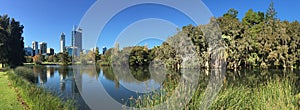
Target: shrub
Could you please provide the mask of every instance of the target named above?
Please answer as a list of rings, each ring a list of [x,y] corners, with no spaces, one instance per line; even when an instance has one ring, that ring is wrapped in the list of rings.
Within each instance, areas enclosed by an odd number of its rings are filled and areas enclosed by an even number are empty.
[[[17,67],[14,71],[16,75],[17,75],[25,79],[30,82],[36,82],[36,80],[33,73],[33,70],[26,67]]]
[[[35,55],[33,58],[33,62],[36,64],[42,64],[43,60],[44,59],[42,55]]]

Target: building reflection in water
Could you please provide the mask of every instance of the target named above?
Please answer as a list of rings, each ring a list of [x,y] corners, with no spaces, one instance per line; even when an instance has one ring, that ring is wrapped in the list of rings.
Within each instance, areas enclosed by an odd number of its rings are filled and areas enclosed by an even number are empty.
[[[62,66],[64,67],[60,67],[59,69],[59,73],[60,85],[60,89],[62,92],[65,91],[66,87],[66,82],[68,71],[68,67]]]
[[[55,69],[54,67],[47,67],[47,79],[54,77],[54,73]]]
[[[74,100],[78,104],[80,109],[89,109],[88,104],[87,106],[85,102],[82,98],[80,94],[79,89],[82,89],[82,74],[80,74],[81,70],[79,66],[78,67],[70,66],[57,66],[50,65],[46,66],[32,66],[34,76],[36,79],[36,85],[37,85],[46,89],[58,95],[65,100],[66,99]],[[86,69],[88,75],[95,77],[99,78],[99,74],[93,74],[89,73],[89,69]],[[75,84],[75,75],[73,74],[77,74],[76,79],[77,84],[76,82]],[[97,70],[100,71],[100,70],[101,69]]]
[[[38,82],[41,84],[43,84],[47,82],[47,72],[45,67],[43,66],[33,66],[33,68],[34,76],[38,78]]]

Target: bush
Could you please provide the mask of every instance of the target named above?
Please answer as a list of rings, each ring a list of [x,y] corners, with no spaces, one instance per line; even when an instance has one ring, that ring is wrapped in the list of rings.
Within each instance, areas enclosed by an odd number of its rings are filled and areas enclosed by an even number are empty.
[[[34,63],[39,65],[40,63],[41,65],[44,59],[42,55],[36,55],[33,57],[33,61]]]
[[[32,63],[33,62],[33,58],[30,56],[25,56],[25,59],[26,63]]]
[[[17,67],[14,71],[16,75],[21,77],[25,79],[30,82],[36,82],[36,78],[34,77],[33,70],[26,67]]]

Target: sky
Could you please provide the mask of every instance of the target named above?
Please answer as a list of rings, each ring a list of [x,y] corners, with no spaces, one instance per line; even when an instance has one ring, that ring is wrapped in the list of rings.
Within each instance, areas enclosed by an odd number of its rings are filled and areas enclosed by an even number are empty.
[[[71,45],[71,33],[73,25],[79,25],[83,17],[90,8],[97,0],[0,0],[0,15],[7,14],[11,17],[21,22],[21,24],[25,26],[23,35],[25,39],[25,46],[31,46],[31,41],[47,42],[48,46],[55,49],[55,52],[59,52],[60,47],[59,46],[60,35],[63,31],[66,35],[66,44],[67,46]],[[170,27],[176,27],[181,28],[181,27],[189,24],[193,24],[192,20],[178,10],[174,10],[165,6],[144,4],[128,8],[114,16],[108,23],[102,31],[98,40],[96,46],[101,47],[105,46],[110,48],[117,41],[129,43],[133,39],[139,35],[152,37],[161,34],[159,37],[167,37],[176,33],[176,30]],[[270,4],[271,0],[250,0],[246,1],[238,0],[201,0],[203,2],[215,17],[219,17],[226,13],[228,9],[233,8],[239,11],[238,17],[242,18],[249,9],[253,9],[255,11],[260,11],[265,12]],[[278,11],[277,17],[282,20],[286,20],[291,21],[300,20],[300,1],[294,0],[285,1],[281,0],[273,0],[277,13]],[[158,39],[148,39],[149,42],[141,37],[141,40],[133,43],[133,45],[144,45],[146,44],[151,46],[151,41],[155,46],[160,44],[154,42],[162,42]],[[158,28],[152,28],[140,27],[147,25],[153,25],[150,27],[157,27],[159,23],[165,25]],[[151,34],[146,34],[141,30],[146,30],[150,30]],[[83,39],[90,34],[83,32]],[[138,33],[134,33],[133,29],[140,29]],[[161,18],[159,19],[146,19],[148,18]],[[104,12],[108,10],[100,10],[100,12]],[[136,36],[132,38],[126,36]]]

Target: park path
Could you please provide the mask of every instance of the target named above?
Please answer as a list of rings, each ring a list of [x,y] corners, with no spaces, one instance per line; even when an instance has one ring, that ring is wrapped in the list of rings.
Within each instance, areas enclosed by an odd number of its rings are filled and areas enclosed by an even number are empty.
[[[8,76],[7,77],[6,72],[0,72],[0,110],[23,110],[24,108],[21,104],[20,100],[19,102],[18,100],[18,96],[16,92],[11,86],[10,81],[9,83]]]

